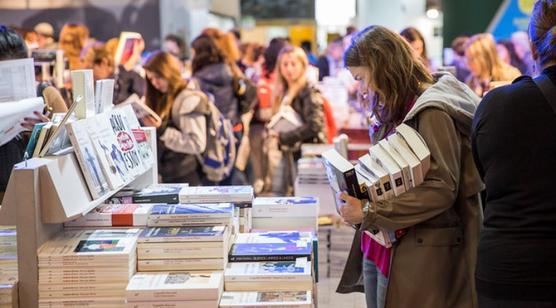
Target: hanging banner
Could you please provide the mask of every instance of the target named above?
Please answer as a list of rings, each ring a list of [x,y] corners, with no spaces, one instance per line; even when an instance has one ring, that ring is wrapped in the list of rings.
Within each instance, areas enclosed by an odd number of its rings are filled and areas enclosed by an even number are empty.
[[[521,31],[527,31],[530,18],[535,0],[505,0],[501,5],[486,31],[492,33],[497,40],[502,39],[509,39],[514,32]]]

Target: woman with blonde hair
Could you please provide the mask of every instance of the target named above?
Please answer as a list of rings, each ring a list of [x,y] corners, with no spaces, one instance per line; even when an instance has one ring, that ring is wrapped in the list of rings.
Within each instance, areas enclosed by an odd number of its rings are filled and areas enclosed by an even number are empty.
[[[178,59],[166,52],[157,52],[150,57],[144,67],[147,76],[146,99],[146,104],[162,118],[162,124],[158,127],[158,169],[163,181],[167,183],[188,183],[193,186],[200,185],[202,180],[201,166],[197,160],[196,155],[203,153],[206,147],[206,137],[207,117],[209,113],[208,98],[200,92],[193,81],[182,80]],[[143,124],[153,126],[157,126],[151,122]]]
[[[87,44],[89,39],[89,29],[85,25],[78,23],[66,23],[61,30],[59,42],[59,46],[64,52],[65,57],[68,59],[69,65],[71,70],[81,69],[83,66],[81,59],[81,53],[83,49]]]
[[[318,90],[311,85],[307,80],[306,73],[309,63],[305,52],[301,48],[292,46],[286,46],[280,51],[276,65],[277,81],[274,109],[276,113],[281,108],[291,107],[297,114],[303,124],[294,130],[278,133],[271,130],[270,135],[277,138],[278,143],[283,153],[283,163],[288,167],[284,169],[288,176],[281,177],[282,181],[278,180],[279,173],[274,173],[274,177],[276,181],[273,182],[275,192],[287,192],[289,185],[293,185],[293,178],[295,175],[295,165],[292,163],[300,157],[300,143],[326,143],[327,138],[325,124],[325,118],[323,105],[324,101]],[[286,179],[285,184],[283,179]]]
[[[482,184],[472,159],[470,137],[471,121],[479,99],[471,90],[449,73],[430,74],[420,59],[412,52],[411,46],[398,34],[382,26],[370,26],[353,37],[352,43],[344,55],[345,63],[355,79],[360,81],[360,93],[378,123],[370,129],[371,141],[374,147],[382,139],[394,133],[397,126],[403,122],[418,131],[430,150],[430,168],[422,183],[391,199],[378,201],[360,200],[343,192],[338,195],[341,216],[348,223],[357,227],[349,258],[337,291],[341,293],[365,291],[368,307],[477,307],[477,302],[473,276],[481,213],[479,194]],[[395,243],[388,249],[364,233],[378,228],[395,232]]]
[[[490,89],[502,83],[508,83],[521,75],[520,71],[516,68],[505,63],[501,59],[498,54],[495,41],[492,35],[487,33],[483,33],[472,36],[465,45],[465,55],[468,66],[471,72],[471,74],[466,81],[467,85],[474,90],[477,95],[482,96]]]

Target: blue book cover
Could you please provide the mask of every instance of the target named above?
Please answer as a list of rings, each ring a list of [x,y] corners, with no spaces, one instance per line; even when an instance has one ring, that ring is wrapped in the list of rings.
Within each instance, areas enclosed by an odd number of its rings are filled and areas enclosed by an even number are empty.
[[[305,273],[305,266],[296,266],[296,261],[270,261],[268,262],[263,262],[261,265],[261,274],[268,273],[266,274],[283,273]]]
[[[275,231],[271,232],[252,233],[246,234],[239,234],[235,242],[243,244],[264,243],[273,243],[292,244],[296,244],[300,242],[311,242],[313,238],[313,234],[310,232],[288,231]]]
[[[205,204],[167,204],[155,205],[151,210],[150,215],[181,215],[188,216],[186,215],[197,216],[201,215],[220,216],[227,216],[232,217],[234,210],[234,205],[231,203],[209,203]]]
[[[45,122],[43,123],[38,123],[34,126],[26,148],[25,153],[27,158],[31,158],[35,149],[37,141],[39,137],[41,130],[47,123]]]

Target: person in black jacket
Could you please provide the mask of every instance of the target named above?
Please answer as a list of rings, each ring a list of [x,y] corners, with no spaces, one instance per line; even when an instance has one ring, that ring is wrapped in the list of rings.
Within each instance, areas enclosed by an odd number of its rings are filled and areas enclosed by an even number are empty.
[[[308,64],[308,60],[305,53],[301,48],[292,46],[286,46],[280,51],[277,62],[278,82],[278,92],[275,96],[274,108],[277,113],[280,108],[289,106],[296,112],[303,124],[299,127],[290,131],[277,133],[271,130],[269,135],[277,138],[283,154],[283,161],[286,168],[284,170],[287,174],[281,177],[279,173],[274,173],[274,186],[273,191],[282,193],[287,192],[287,186],[293,183],[295,172],[295,165],[292,163],[301,156],[300,144],[305,143],[326,143],[326,137],[325,118],[323,104],[323,98],[317,90],[309,84],[306,78],[306,71]],[[278,176],[283,181],[278,181]]]
[[[472,138],[474,159],[486,185],[486,203],[484,215],[484,225],[479,242],[477,266],[475,275],[480,307],[556,307],[556,219],[556,195],[553,188],[556,171],[556,114],[549,102],[531,77],[522,76],[509,85],[491,90],[484,98],[475,114]],[[537,67],[542,69],[541,78],[547,77],[556,87],[556,0],[540,0],[535,4],[529,27],[532,48]],[[548,96],[552,101],[556,98]]]
[[[322,81],[324,77],[332,76],[333,77],[337,76],[338,72],[344,67],[343,62],[343,42],[341,38],[338,38],[330,43],[327,47],[326,54],[319,57],[316,64],[319,70],[319,81]]]

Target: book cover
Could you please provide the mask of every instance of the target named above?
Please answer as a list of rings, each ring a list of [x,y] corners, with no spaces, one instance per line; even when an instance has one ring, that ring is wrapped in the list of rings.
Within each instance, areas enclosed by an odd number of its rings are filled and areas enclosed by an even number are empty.
[[[32,157],[39,157],[40,152],[47,140],[51,129],[53,125],[51,121],[46,123],[41,127],[34,150],[32,154]]]
[[[223,276],[222,272],[212,272],[200,274],[196,274],[184,272],[162,272],[158,273],[138,273],[131,278],[126,290],[126,298],[128,302],[139,301],[174,301],[181,300],[185,301],[192,300],[213,300],[219,298],[223,288]]]
[[[75,111],[76,115],[78,119],[84,119],[88,117],[96,114],[95,111],[94,84],[93,71],[90,69],[86,69],[82,70],[71,70],[72,91],[74,99],[79,97],[83,97],[83,102],[77,105]]]
[[[180,203],[223,203],[227,202],[238,203],[251,203],[253,199],[253,187],[248,185],[244,186],[206,186],[184,187],[180,193]]]
[[[312,308],[312,295],[311,291],[265,291],[263,292],[223,292],[220,304],[220,308],[243,307],[273,307]]]
[[[115,63],[115,67],[121,64],[124,65],[126,64],[133,53],[134,46],[139,43],[142,38],[141,34],[134,32],[121,32],[119,38],[114,59]]]
[[[137,147],[145,169],[149,168],[153,165],[154,161],[154,156],[146,134],[141,127],[137,117],[132,106],[127,105],[127,106],[120,104],[118,107],[118,111],[123,115],[129,126],[137,143]]]
[[[257,281],[261,282],[270,281],[292,281],[296,280],[301,281],[312,281],[311,270],[311,262],[302,257],[303,258],[298,258],[294,261],[278,261],[256,262],[229,263],[224,275],[226,282],[231,281]]]
[[[73,146],[79,163],[86,182],[93,199],[97,199],[109,192],[109,185],[104,175],[97,156],[95,148],[89,136],[86,120],[80,120],[67,124],[67,129],[70,140]]]
[[[95,110],[96,114],[98,114],[111,110],[113,106],[114,96],[114,79],[105,79],[101,80],[97,80],[95,86],[96,84],[95,93]]]
[[[238,234],[230,252],[229,261],[234,262],[276,261],[290,261],[294,260],[298,257],[306,257],[311,258],[312,246],[312,232],[283,231],[285,232],[270,232],[243,234]]]
[[[272,117],[267,125],[268,128],[278,133],[289,132],[298,128],[302,126],[303,122],[301,118],[297,112],[289,105],[280,106],[280,110]]]
[[[344,191],[350,195],[359,199],[367,198],[366,195],[366,191],[361,191],[361,186],[358,182],[354,166],[349,161],[343,157],[334,149],[322,153],[322,155],[331,189],[336,193]],[[337,210],[339,212],[338,207]]]
[[[205,227],[201,226],[199,227],[168,227],[146,228],[141,235],[138,240],[139,243],[159,242],[197,242],[220,241],[224,241],[228,235],[229,229],[225,226],[219,226]]]
[[[253,208],[252,213],[254,218],[261,217],[271,217],[275,218],[282,217],[318,217],[319,201],[318,197],[256,197],[253,202]]]
[[[89,135],[98,156],[101,167],[108,182],[112,190],[116,190],[122,187],[127,181],[131,181],[134,176],[128,166],[124,158],[123,152],[120,150],[120,146],[112,129],[106,114],[100,114],[93,117],[86,119]]]
[[[118,109],[114,109],[108,113],[109,122],[113,132],[119,145],[119,150],[122,152],[123,158],[126,164],[127,168],[134,177],[138,176],[148,169],[143,164],[138,148],[138,146],[132,131],[127,122],[125,115]]]

